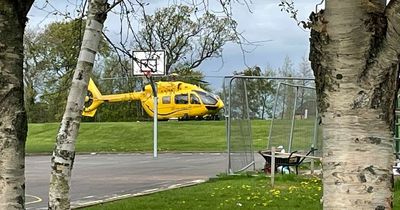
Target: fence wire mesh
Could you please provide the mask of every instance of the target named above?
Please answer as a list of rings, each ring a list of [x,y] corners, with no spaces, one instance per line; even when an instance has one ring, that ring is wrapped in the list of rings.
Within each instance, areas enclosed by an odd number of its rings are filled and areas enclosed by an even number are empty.
[[[286,151],[308,151],[313,147],[318,149],[314,155],[320,155],[322,147],[322,143],[317,137],[318,130],[316,104],[316,96],[312,79],[287,79],[238,76],[240,77],[225,78],[224,85],[224,101],[226,106],[225,113],[227,129],[228,159],[228,172],[234,173],[249,169],[252,165],[254,169],[254,148],[258,150],[264,150],[273,147],[283,146]]]
[[[316,148],[320,151],[322,146],[317,138],[318,127],[317,126],[317,109],[315,89],[312,87],[300,85],[293,83],[279,83],[276,91],[274,109],[270,130],[268,148],[282,146],[288,152],[296,151],[303,152],[310,151],[311,147]]]
[[[248,100],[247,95],[247,85],[245,80],[241,79],[234,79],[227,84],[232,88],[224,89],[229,91],[224,93],[228,96],[227,114],[230,116],[227,120],[230,128],[229,137],[230,141],[228,142],[229,164],[229,172],[233,173],[245,170],[252,165],[254,165],[254,157],[252,145],[252,139],[251,124],[249,116]]]

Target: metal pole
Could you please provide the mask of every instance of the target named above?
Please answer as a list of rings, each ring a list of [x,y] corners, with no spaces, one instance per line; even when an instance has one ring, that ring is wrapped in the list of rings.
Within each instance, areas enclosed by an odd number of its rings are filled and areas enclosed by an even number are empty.
[[[318,130],[319,132],[318,125],[318,115],[319,117],[318,108],[316,104],[315,109],[315,115],[314,130],[313,141],[311,149],[317,148],[318,150],[317,142],[318,144]],[[314,172],[314,159],[311,159],[311,174],[315,173]],[[312,155],[315,156],[315,152],[313,150]],[[321,149],[320,147],[319,149]]]
[[[231,92],[232,82],[233,78],[229,81],[228,98],[228,106],[229,106],[227,110],[227,144],[228,162],[228,174],[233,174],[233,172],[231,162],[231,150],[230,146],[231,134]]]
[[[273,110],[272,118],[270,126],[270,128],[268,137],[267,148],[271,147],[270,146],[270,145],[272,134],[273,125],[275,117],[276,109],[277,105],[278,97],[279,92],[281,83],[278,83],[277,91],[275,95],[275,100]]]
[[[153,127],[154,125],[153,134],[153,157],[156,158],[157,158],[158,154],[157,153],[158,144],[157,146],[158,140],[158,117],[157,119],[158,113],[158,98],[156,95],[154,98],[154,106]]]
[[[153,157],[156,158],[157,158],[158,154],[157,151],[158,145],[157,147],[158,139],[158,103],[157,88],[150,74],[150,80],[153,94],[154,98],[153,105]]]
[[[271,187],[274,188],[275,170],[275,154],[276,150],[275,147],[272,147],[271,150]],[[282,169],[283,171],[283,168]]]
[[[224,79],[242,78],[245,79],[260,79],[277,80],[293,80],[308,81],[308,80],[312,81],[315,79],[313,78],[309,78],[291,77],[274,77],[256,76],[251,76],[237,75],[233,75],[231,76],[225,76]]]
[[[247,110],[247,117],[246,115],[249,131],[249,136],[250,140],[249,145],[251,153],[251,162],[253,165],[253,170],[255,170],[255,162],[253,146],[252,137],[251,121],[249,112],[250,112],[249,106],[248,97],[247,87],[246,80],[243,80],[244,85],[245,99],[245,105]]]
[[[299,87],[296,87],[295,98],[294,104],[293,106],[292,121],[290,133],[289,143],[288,148],[289,146],[288,151],[290,153],[291,153],[291,149],[293,140],[293,135],[295,123],[295,114],[297,103],[297,96]]]

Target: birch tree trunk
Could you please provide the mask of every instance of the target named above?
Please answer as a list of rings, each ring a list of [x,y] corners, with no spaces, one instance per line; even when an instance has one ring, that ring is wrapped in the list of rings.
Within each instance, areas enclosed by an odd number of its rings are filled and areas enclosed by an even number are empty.
[[[48,209],[70,209],[70,183],[71,175],[75,154],[75,142],[78,134],[84,103],[84,99],[86,95],[89,78],[91,72],[102,34],[103,24],[106,18],[106,11],[108,8],[107,0],[91,0],[89,3],[88,15],[80,53],[78,60],[77,66],[74,73],[65,111],[62,120],[57,137],[57,141],[51,161],[51,173]]]
[[[24,176],[25,162],[25,143],[27,132],[27,124],[26,113],[24,108],[23,85],[23,37],[25,26],[27,20],[26,16],[34,0],[21,1],[7,0],[1,0],[0,3],[0,95],[0,210],[24,209],[25,205],[25,180]]]
[[[326,0],[326,10],[310,16],[312,22],[310,59],[316,80],[320,111],[322,115],[323,139],[324,143],[323,160],[323,203],[324,209],[374,209],[379,210],[392,208],[392,188],[393,184],[392,167],[394,157],[392,148],[393,140],[392,130],[394,115],[394,104],[398,83],[398,71],[397,67],[400,51],[400,9],[398,0],[393,0],[385,7],[386,0],[346,0],[340,1]]]

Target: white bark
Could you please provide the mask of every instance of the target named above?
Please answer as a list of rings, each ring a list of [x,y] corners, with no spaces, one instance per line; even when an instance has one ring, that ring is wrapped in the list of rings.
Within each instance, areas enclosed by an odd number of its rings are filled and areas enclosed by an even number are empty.
[[[324,144],[323,161],[324,209],[392,209],[392,187],[393,141],[390,125],[392,114],[390,113],[397,88],[397,70],[392,66],[398,63],[399,47],[399,41],[397,32],[389,27],[399,27],[390,24],[390,16],[386,19],[384,13],[385,4],[380,0],[358,0],[338,1],[326,0],[326,12],[317,16],[312,34],[310,58],[316,78],[320,106],[322,113],[323,138]],[[387,19],[389,22],[387,30],[385,26]],[[394,44],[392,39],[396,39],[398,43]]]
[[[86,95],[89,78],[91,72],[102,34],[103,24],[106,18],[105,12],[108,7],[107,0],[91,0],[89,4],[88,15],[80,53],[76,69],[73,77],[71,89],[68,97],[66,109],[63,117],[57,137],[57,143],[53,152],[51,167],[52,167],[49,194],[49,198],[48,209],[70,209],[70,199],[69,195],[71,175],[75,154],[75,142],[78,134],[81,117],[84,105],[84,99]]]
[[[25,143],[27,131],[27,121],[24,107],[23,86],[23,37],[26,19],[26,15],[33,1],[8,1],[0,0],[0,96],[0,210],[24,209],[25,205],[25,181],[24,174],[25,164],[24,160],[25,156]]]

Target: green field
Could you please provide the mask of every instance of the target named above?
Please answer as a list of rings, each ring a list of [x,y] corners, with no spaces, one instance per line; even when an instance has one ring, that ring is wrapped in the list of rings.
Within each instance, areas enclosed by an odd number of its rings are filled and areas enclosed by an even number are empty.
[[[172,210],[182,210],[184,209],[197,210],[222,209],[220,210],[245,209],[298,210],[322,210],[320,199],[322,195],[322,186],[321,181],[318,177],[308,176],[297,176],[292,174],[290,175],[278,175],[275,181],[275,189],[271,189],[270,179],[262,175],[254,176],[233,176],[218,178],[202,184],[190,187],[171,190],[143,196],[135,197],[118,201],[93,206],[85,209],[90,210],[126,210],[130,209],[151,210],[155,209]],[[400,181],[396,181],[393,201],[395,210],[400,210]]]
[[[145,196],[136,197],[86,208],[88,210],[126,210],[130,209],[151,210],[157,209],[170,210],[210,210],[219,209],[223,210],[240,209],[266,209],[285,210],[289,209],[308,210],[313,210],[322,209],[320,202],[321,194],[322,196],[321,180],[316,177],[307,177],[291,175],[278,176],[275,181],[276,184],[274,189],[271,188],[270,179],[262,175],[254,176],[246,176],[233,176],[218,178],[202,184],[191,187],[182,188],[161,192]]]
[[[152,151],[153,141],[153,123],[148,121],[143,122],[114,122],[92,123],[82,123],[80,127],[76,148],[76,152],[147,152]],[[226,151],[226,132],[225,121],[161,121],[158,128],[159,132],[158,145],[160,151]],[[29,124],[27,144],[26,145],[27,153],[51,153],[54,146],[59,124],[57,123],[47,123],[45,124]],[[267,120],[252,120],[252,130],[253,144],[256,151],[265,148],[268,140],[268,135],[271,121]],[[281,121],[275,125],[285,125],[283,126],[275,126],[273,138],[276,139],[283,138],[287,142],[290,121]],[[311,134],[303,129],[295,129],[295,138],[294,145],[304,144],[304,141],[309,141]],[[302,123],[303,128],[306,127],[308,131],[312,130],[313,121],[304,121],[298,122],[298,126]],[[239,129],[234,122],[232,129],[237,132],[232,132],[237,136]]]

